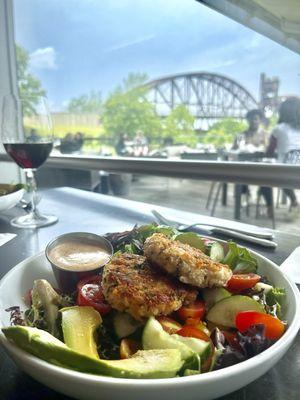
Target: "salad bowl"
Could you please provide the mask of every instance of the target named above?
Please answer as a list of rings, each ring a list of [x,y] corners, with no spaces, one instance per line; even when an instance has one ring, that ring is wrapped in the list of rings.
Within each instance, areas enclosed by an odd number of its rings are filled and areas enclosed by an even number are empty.
[[[15,189],[17,187],[13,185],[1,185],[0,183],[0,191],[6,189],[8,194],[4,194],[0,195],[0,212],[5,211],[15,206],[19,203],[23,196],[25,192],[23,188]]]
[[[288,324],[288,328],[281,338],[266,350],[252,358],[235,365],[222,369],[203,374],[191,376],[160,379],[125,379],[94,375],[75,371],[53,365],[23,351],[7,340],[1,332],[0,339],[3,346],[19,367],[35,379],[49,387],[73,398],[85,400],[108,400],[121,397],[125,400],[154,400],[165,400],[165,398],[174,398],[178,400],[209,400],[228,394],[248,384],[261,376],[274,366],[289,348],[297,334],[300,326],[300,306],[299,293],[297,288],[276,264],[255,252],[249,251],[258,260],[258,272],[266,276],[276,286],[286,288],[286,302],[283,312],[284,318]],[[56,285],[53,273],[43,252],[21,262],[10,271],[0,282],[0,328],[10,325],[10,314],[4,310],[16,305],[20,305],[22,310],[27,308],[23,298],[24,294],[31,288],[34,280],[41,278],[47,279],[52,285]]]

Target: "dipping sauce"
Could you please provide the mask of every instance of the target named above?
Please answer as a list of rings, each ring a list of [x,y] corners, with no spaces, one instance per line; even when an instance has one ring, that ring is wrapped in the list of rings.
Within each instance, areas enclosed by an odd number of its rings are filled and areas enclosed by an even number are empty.
[[[100,247],[99,243],[86,240],[86,241],[73,238],[57,244],[49,252],[48,256],[51,262],[55,264],[58,267],[70,271],[88,271],[96,269],[106,264],[110,259],[111,254],[109,254],[105,248]]]

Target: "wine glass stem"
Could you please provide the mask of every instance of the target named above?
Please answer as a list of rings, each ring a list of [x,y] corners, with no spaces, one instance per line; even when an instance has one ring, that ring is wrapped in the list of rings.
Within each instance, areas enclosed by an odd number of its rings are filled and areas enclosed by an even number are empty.
[[[25,170],[26,174],[26,177],[27,183],[29,187],[29,191],[31,196],[30,204],[31,202],[31,214],[35,214],[36,215],[38,214],[37,205],[37,186],[35,176],[35,170],[33,169],[27,169]]]

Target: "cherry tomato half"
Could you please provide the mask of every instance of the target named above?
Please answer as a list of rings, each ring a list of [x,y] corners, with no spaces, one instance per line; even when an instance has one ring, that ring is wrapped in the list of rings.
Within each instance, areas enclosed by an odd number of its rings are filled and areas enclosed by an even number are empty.
[[[229,281],[227,283],[227,289],[234,292],[240,292],[253,287],[256,283],[260,281],[261,277],[258,275],[253,273],[249,273],[247,274],[233,274]]]
[[[245,311],[237,314],[236,319],[236,326],[238,330],[242,333],[244,332],[253,325],[262,324],[265,326],[265,334],[266,338],[273,340],[279,339],[283,334],[285,330],[285,326],[282,321],[268,314],[261,313],[253,311]]]
[[[198,319],[202,319],[205,314],[205,305],[204,301],[200,300],[196,300],[195,302],[186,306],[182,306],[177,312],[178,317],[183,321],[186,321],[188,317],[189,318]]]
[[[164,316],[160,316],[156,318],[160,323],[165,331],[170,334],[178,333],[177,332],[182,328],[182,325],[178,322],[171,318]]]
[[[192,337],[206,341],[210,341],[210,337],[201,330],[196,328],[196,327],[189,325],[185,325],[178,332],[177,330],[177,334],[186,337]]]
[[[107,314],[112,308],[107,304],[105,299],[103,293],[101,285],[101,276],[96,275],[94,276],[87,277],[78,282],[77,287],[77,305],[82,306],[90,306],[94,308],[102,315]]]

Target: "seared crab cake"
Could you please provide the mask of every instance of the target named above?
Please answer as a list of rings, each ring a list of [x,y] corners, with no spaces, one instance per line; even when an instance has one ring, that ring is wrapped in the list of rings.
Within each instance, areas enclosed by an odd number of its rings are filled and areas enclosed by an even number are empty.
[[[227,282],[232,276],[232,272],[229,266],[213,261],[200,250],[178,241],[168,239],[164,234],[156,233],[146,239],[144,246],[144,253],[148,260],[161,268],[170,274],[177,277],[180,281],[200,288],[225,286]]]
[[[152,316],[163,315],[167,315],[178,309],[184,304],[188,304],[196,299],[197,295],[197,291],[175,280],[154,267],[150,266],[145,257],[138,255],[124,253],[113,258],[109,264],[104,267],[102,282],[103,292],[107,301],[114,309],[131,314],[135,319],[140,320]]]

